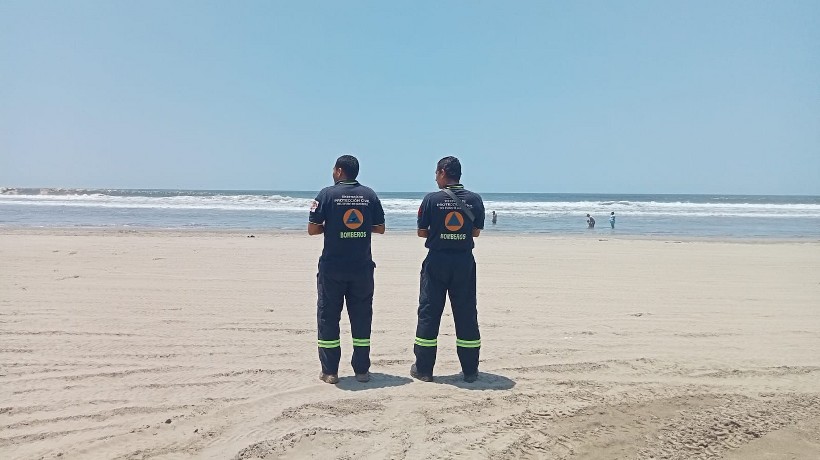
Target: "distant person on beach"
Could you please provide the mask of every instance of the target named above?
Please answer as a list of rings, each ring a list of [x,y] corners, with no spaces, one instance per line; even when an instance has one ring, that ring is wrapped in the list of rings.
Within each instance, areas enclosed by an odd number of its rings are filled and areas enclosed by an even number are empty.
[[[338,383],[338,370],[341,354],[339,323],[344,302],[346,302],[353,342],[352,365],[357,382],[367,382],[370,378],[370,342],[374,285],[374,264],[371,253],[371,233],[383,234],[385,230],[385,215],[379,199],[374,191],[358,182],[359,161],[351,155],[344,155],[338,158],[332,171],[334,185],[321,190],[312,204],[309,216],[308,235],[324,234],[324,246],[319,262],[317,280],[318,299],[317,303],[318,351],[321,368],[319,379],[330,384]]]
[[[476,294],[476,266],[473,254],[474,238],[478,237],[485,224],[485,212],[482,198],[477,194],[469,191],[459,183],[461,176],[461,164],[457,158],[449,156],[439,160],[434,177],[440,190],[426,195],[418,211],[417,232],[418,236],[426,239],[425,246],[429,250],[421,268],[418,320],[414,346],[415,362],[409,371],[412,377],[425,382],[432,382],[437,352],[437,338],[447,295],[449,295],[456,332],[457,354],[461,365],[463,380],[470,383],[478,378],[479,353],[481,344],[477,315]]]
[[[589,230],[590,229],[594,228],[595,224],[595,220],[590,214],[586,214],[588,226]]]
[[[494,226],[497,222],[497,216],[496,211],[492,211],[492,223]]]
[[[615,228],[615,215],[614,211],[612,211],[609,220],[612,230],[613,229]]]

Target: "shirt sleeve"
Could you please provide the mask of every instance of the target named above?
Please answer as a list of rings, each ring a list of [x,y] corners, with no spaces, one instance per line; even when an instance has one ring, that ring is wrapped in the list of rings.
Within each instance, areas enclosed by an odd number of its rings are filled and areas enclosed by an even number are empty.
[[[381,225],[385,225],[385,217],[382,205],[378,197],[374,196],[373,204],[372,217],[373,220],[372,223],[373,226]]]
[[[485,220],[485,208],[482,200],[480,196],[477,196],[476,204],[472,208],[475,218],[473,224],[474,228],[480,230],[484,228]]]
[[[418,214],[417,225],[417,229],[425,229],[425,230],[430,228],[430,219],[431,219],[429,206],[430,204],[430,195],[426,195],[419,208]]]
[[[324,190],[321,190],[315,199],[312,203],[310,212],[309,217],[309,222],[319,225],[325,224],[326,216],[326,211],[327,207],[326,198],[326,194]]]

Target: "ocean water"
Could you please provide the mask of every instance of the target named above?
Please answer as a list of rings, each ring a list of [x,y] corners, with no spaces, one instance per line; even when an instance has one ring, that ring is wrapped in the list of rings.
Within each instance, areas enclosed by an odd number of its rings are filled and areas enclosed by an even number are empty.
[[[488,214],[486,232],[529,233],[703,237],[820,239],[820,196],[669,195],[514,193],[486,193],[479,191],[483,197]],[[0,188],[0,227],[62,227],[262,230],[266,229],[305,230],[310,205],[317,191],[248,191]],[[380,196],[385,210],[388,230],[413,231],[419,203],[426,192],[381,192]],[[595,230],[587,230],[586,213],[594,216],[597,223]],[[488,215],[494,210],[498,215],[498,223],[492,226]],[[616,215],[616,228],[610,229],[609,214],[614,211]]]

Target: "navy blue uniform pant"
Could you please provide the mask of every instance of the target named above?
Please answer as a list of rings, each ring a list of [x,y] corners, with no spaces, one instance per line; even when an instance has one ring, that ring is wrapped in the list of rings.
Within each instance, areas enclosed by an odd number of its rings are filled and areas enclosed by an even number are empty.
[[[477,315],[476,286],[476,264],[471,251],[461,252],[430,251],[422,264],[420,279],[420,290],[417,328],[414,349],[417,371],[424,375],[432,375],[437,353],[437,338],[446,298],[449,294],[456,332],[457,353],[464,375],[477,374],[480,348],[480,338]]]
[[[351,363],[355,373],[360,374],[367,373],[371,364],[369,354],[374,286],[372,266],[363,269],[343,271],[325,269],[320,265],[317,280],[318,299],[317,304],[318,352],[323,374],[337,374],[341,357],[340,336],[340,329],[339,325],[344,304],[346,303],[353,339],[353,351]]]

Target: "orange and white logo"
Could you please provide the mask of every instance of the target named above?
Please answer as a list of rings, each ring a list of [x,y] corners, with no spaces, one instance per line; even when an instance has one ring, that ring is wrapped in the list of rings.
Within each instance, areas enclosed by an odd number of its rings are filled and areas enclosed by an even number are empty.
[[[352,230],[358,229],[363,223],[363,214],[359,210],[355,209],[348,209],[343,216],[343,222],[346,227]]]
[[[445,220],[445,227],[450,231],[454,232],[459,230],[463,227],[464,223],[464,217],[459,212],[453,211],[446,215]]]

